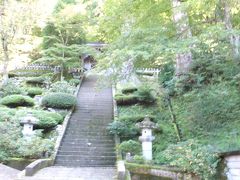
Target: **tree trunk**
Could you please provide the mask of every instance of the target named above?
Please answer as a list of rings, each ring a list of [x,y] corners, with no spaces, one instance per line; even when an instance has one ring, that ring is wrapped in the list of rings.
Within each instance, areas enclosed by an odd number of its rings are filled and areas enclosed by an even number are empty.
[[[6,40],[5,37],[2,36],[1,38],[2,44],[2,48],[4,55],[3,69],[2,72],[2,85],[3,85],[7,84],[8,80],[8,70],[7,70],[8,68],[9,58],[8,45]]]
[[[186,39],[192,37],[192,34],[189,25],[188,17],[186,12],[182,9],[182,4],[180,0],[172,0],[173,12],[173,19],[175,23],[176,27],[177,34],[178,34],[180,39]],[[176,55],[176,69],[175,73],[177,77],[178,76],[184,75],[189,73],[192,62],[192,55],[190,51],[189,51],[179,54]]]
[[[231,12],[230,8],[228,4],[228,1],[224,0],[220,0],[221,4],[223,8],[224,17],[223,18],[224,23],[226,30],[231,31],[229,32],[233,31],[233,27],[231,21]],[[234,59],[238,59],[240,54],[239,53],[240,39],[239,35],[238,35],[231,33],[229,36],[229,41],[231,45],[232,49],[232,52]]]

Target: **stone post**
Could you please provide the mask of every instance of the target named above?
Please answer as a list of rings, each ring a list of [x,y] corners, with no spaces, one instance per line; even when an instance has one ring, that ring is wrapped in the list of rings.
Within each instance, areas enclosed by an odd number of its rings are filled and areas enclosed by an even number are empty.
[[[139,123],[136,124],[137,127],[141,129],[142,129],[142,136],[139,137],[139,139],[142,143],[142,153],[145,160],[152,160],[152,142],[155,138],[152,134],[152,130],[157,128],[156,124],[152,122],[151,122],[149,117],[145,117],[143,121]]]

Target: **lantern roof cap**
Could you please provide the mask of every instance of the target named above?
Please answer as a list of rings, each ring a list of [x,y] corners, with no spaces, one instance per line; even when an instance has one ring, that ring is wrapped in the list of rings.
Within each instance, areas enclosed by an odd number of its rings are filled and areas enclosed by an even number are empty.
[[[146,116],[143,121],[136,124],[136,128],[137,127],[141,129],[157,129],[157,127],[156,123],[152,122],[148,116]]]
[[[28,124],[36,125],[37,124],[39,120],[35,117],[33,116],[32,112],[28,112],[26,116],[22,118],[21,117],[20,123],[21,125]]]

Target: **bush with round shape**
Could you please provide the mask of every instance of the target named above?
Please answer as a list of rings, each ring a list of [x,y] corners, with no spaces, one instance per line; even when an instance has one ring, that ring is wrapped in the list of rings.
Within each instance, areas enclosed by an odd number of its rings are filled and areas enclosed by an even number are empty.
[[[41,77],[31,77],[27,79],[26,82],[28,84],[36,85],[40,85],[44,84],[45,78]]]
[[[26,89],[28,95],[32,97],[34,97],[36,95],[40,95],[44,92],[43,91],[41,88],[35,87],[31,87]]]
[[[34,106],[34,101],[31,97],[27,96],[19,95],[10,95],[8,96],[7,96],[1,99],[1,104],[9,107],[27,106]]]
[[[71,108],[76,105],[77,101],[75,96],[65,93],[52,93],[43,97],[42,102],[42,106],[47,107],[61,109],[67,109]]]
[[[32,115],[39,120],[36,126],[37,129],[45,129],[52,128],[63,122],[63,118],[60,114],[53,112],[51,112],[43,110],[30,110],[31,113],[32,111]],[[18,118],[19,120],[27,115],[28,111],[24,110],[21,110],[16,113],[17,120]]]

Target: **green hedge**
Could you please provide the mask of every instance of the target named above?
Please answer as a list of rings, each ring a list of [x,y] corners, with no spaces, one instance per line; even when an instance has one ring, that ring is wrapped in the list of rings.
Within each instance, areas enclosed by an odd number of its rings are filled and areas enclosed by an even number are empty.
[[[77,101],[75,96],[65,93],[52,93],[43,97],[42,102],[42,106],[47,107],[63,109],[68,109],[76,105]]]
[[[43,91],[41,88],[35,87],[29,87],[31,88],[26,88],[27,94],[32,97],[34,97],[36,95],[40,95],[44,92]]]
[[[53,112],[46,111],[42,110],[31,110],[32,113],[35,118],[39,119],[39,120],[36,126],[36,128],[45,129],[55,127],[57,125],[62,123],[64,119],[60,114]],[[17,118],[19,119],[27,115],[28,111],[24,110],[21,110],[16,113]]]
[[[124,88],[121,90],[123,94],[126,94],[133,93],[139,89],[136,87],[127,87],[125,88]]]
[[[37,77],[48,73],[52,73],[52,71],[48,70],[32,70],[21,69],[17,70],[14,70],[9,72],[9,76],[10,78],[13,77]]]
[[[120,116],[118,119],[118,121],[131,123],[135,123],[143,121],[146,116],[144,115],[131,115],[129,116]],[[149,117],[151,121],[155,122],[156,120],[155,121],[155,116],[147,116]]]
[[[7,96],[1,99],[0,103],[3,105],[10,107],[26,106],[34,106],[34,101],[31,97],[27,96],[19,95],[11,95]]]
[[[117,103],[117,105],[132,105],[138,103],[138,97],[135,95],[126,95],[120,94],[122,95],[117,95],[116,94],[115,99]]]
[[[26,81],[26,83],[30,84],[39,85],[44,84],[45,78],[41,77],[30,77],[32,78],[28,78]]]

